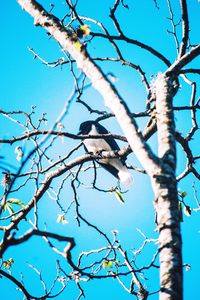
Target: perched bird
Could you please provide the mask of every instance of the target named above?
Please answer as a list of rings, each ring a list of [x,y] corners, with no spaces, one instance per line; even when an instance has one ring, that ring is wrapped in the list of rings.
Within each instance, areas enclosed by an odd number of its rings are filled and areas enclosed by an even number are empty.
[[[122,182],[125,187],[130,187],[133,181],[132,176],[125,163],[125,158],[103,158],[97,160],[98,163],[114,176]],[[88,153],[98,154],[104,151],[116,151],[120,150],[119,146],[113,138],[110,137],[105,139],[103,138],[92,138],[84,139],[83,142],[85,149]],[[79,135],[100,135],[109,133],[106,128],[101,125],[96,121],[86,121],[81,124],[79,130]]]

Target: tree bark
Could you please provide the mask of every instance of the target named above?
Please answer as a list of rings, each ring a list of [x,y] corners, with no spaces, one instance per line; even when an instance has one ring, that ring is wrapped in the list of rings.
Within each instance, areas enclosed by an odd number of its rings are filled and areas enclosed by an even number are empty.
[[[162,163],[162,173],[152,179],[155,195],[156,195],[155,206],[157,217],[157,228],[159,232],[160,271],[160,300],[181,300],[183,297],[183,291],[182,284],[183,280],[182,269],[182,246],[180,226],[180,215],[178,205],[178,198],[176,178],[176,154],[175,131],[175,127],[174,116],[172,106],[173,97],[176,91],[173,79],[162,74],[157,77],[155,85],[156,99],[156,110],[158,134],[158,153]]]

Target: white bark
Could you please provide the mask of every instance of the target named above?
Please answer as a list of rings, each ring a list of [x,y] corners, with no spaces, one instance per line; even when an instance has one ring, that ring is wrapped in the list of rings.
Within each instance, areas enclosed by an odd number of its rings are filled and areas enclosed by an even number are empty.
[[[155,86],[156,96],[156,110],[159,152],[159,156],[162,161],[162,173],[153,181],[154,191],[156,196],[155,207],[157,214],[157,227],[159,231],[160,266],[160,279],[161,285],[160,300],[182,300],[182,265],[181,244],[180,222],[178,204],[176,178],[175,174],[176,164],[175,130],[174,119],[172,105],[174,90],[173,81],[163,73],[157,77]]]

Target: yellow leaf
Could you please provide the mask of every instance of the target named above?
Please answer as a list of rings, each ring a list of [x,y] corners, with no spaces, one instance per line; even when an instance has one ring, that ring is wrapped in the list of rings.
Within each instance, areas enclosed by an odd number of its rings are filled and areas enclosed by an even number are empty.
[[[102,265],[104,269],[107,267],[108,262],[107,261],[103,261]]]
[[[81,25],[80,28],[85,36],[91,35],[90,34],[90,29],[88,25],[84,24],[85,25]]]
[[[112,268],[113,266],[112,262],[110,261],[108,261],[107,266],[108,268]]]
[[[74,44],[75,48],[79,51],[81,51],[82,44],[78,41],[77,40]]]
[[[57,124],[57,128],[61,130],[64,128],[64,127],[61,122],[58,122]]]
[[[68,224],[68,221],[66,219],[64,214],[58,214],[57,221],[57,223],[66,224]]]
[[[104,269],[109,268],[113,268],[113,266],[112,261],[108,260],[104,260],[102,264],[102,265]]]
[[[15,261],[11,258],[10,257],[7,261],[3,261],[4,268],[6,269],[10,269],[12,265],[14,262]]]

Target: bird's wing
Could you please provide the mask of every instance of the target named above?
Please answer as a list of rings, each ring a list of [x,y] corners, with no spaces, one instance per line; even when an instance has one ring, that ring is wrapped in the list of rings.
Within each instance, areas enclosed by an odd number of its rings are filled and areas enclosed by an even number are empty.
[[[89,152],[87,148],[83,142],[83,146],[84,148],[86,153],[90,153]]]
[[[105,139],[106,141],[114,152],[116,150],[120,150],[120,149],[118,145],[115,140],[111,137]],[[107,134],[109,133],[106,128],[102,126],[102,125],[98,123],[97,130],[99,134]]]
[[[120,150],[120,149],[117,143],[114,138],[110,137],[105,139],[106,141],[109,145],[113,151],[117,151]],[[98,123],[98,125],[97,129],[99,134],[107,134],[109,133],[106,128],[102,126],[102,125]],[[122,157],[124,158],[120,157],[122,158],[118,158],[124,163],[125,163],[126,158]]]
[[[98,160],[99,161],[97,161],[100,166],[101,166],[109,172],[115,177],[118,179],[119,179],[118,172],[119,172],[116,168],[109,164],[103,163],[102,162]]]

